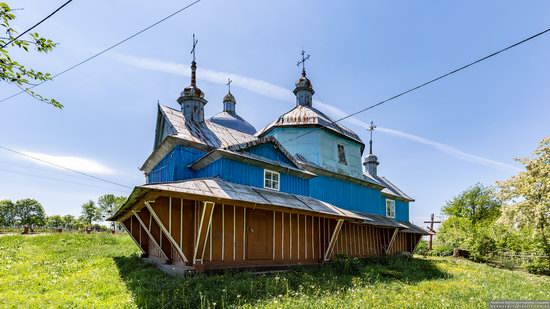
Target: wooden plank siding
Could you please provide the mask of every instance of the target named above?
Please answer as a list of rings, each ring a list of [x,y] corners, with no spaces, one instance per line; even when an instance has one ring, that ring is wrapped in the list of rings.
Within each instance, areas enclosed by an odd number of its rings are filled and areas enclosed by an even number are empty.
[[[171,263],[190,266],[200,264],[203,269],[208,268],[305,264],[322,263],[337,225],[337,219],[314,214],[300,213],[287,209],[268,210],[223,203],[215,203],[212,212],[211,224],[208,223],[209,208],[205,208],[204,202],[175,197],[159,196],[148,202],[162,226],[160,226],[143,201],[144,207],[138,209],[134,208],[135,216],[129,216],[122,223],[137,245],[141,247],[143,255],[162,260],[166,258]],[[390,242],[395,229],[372,226],[354,222],[345,221],[335,239],[334,247],[328,258],[344,255],[356,257],[366,257],[384,254]],[[398,232],[388,253],[411,252],[416,246],[422,235]],[[179,248],[188,261],[183,261]],[[254,243],[255,248],[251,250],[250,243]],[[197,249],[197,259],[193,259]],[[144,225],[139,223],[140,218]],[[167,230],[171,237],[166,235]]]

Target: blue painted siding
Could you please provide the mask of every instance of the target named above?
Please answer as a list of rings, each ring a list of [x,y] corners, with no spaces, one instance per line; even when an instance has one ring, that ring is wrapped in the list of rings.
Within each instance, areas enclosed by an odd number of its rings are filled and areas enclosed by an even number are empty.
[[[151,183],[182,180],[196,177],[194,171],[188,168],[188,165],[194,162],[206,154],[204,152],[191,148],[179,145],[178,145],[159,162],[149,174],[147,179],[147,183]]]
[[[409,202],[406,202],[383,196],[381,199],[381,206],[383,210],[383,215],[387,214],[386,213],[385,204],[386,206],[386,199],[394,200],[395,202],[395,219],[399,221],[409,222]]]
[[[225,158],[220,158],[211,164],[196,172],[197,177],[219,177],[230,182],[262,188],[263,188],[264,168],[246,164]],[[283,173],[280,173],[280,191],[283,192],[308,196],[308,180],[303,178]]]
[[[318,176],[309,180],[309,186],[310,196],[324,201],[345,209],[377,214],[385,215],[385,212],[381,206],[381,195],[380,191],[354,183],[334,178],[323,176]]]
[[[251,147],[244,150],[246,152],[260,156],[274,161],[282,163],[287,165],[294,166],[292,162],[280,151],[274,147],[274,144],[270,143],[265,143],[267,144],[262,144]]]
[[[409,222],[409,202],[400,201],[396,201],[396,220],[400,221]]]

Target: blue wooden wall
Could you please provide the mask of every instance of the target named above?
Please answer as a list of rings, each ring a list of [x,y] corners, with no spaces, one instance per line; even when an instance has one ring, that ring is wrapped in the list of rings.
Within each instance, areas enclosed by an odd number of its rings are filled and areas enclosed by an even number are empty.
[[[324,201],[345,209],[377,214],[385,215],[385,209],[381,207],[381,192],[377,190],[351,182],[325,176],[318,176],[309,180],[309,188],[310,196]]]
[[[294,164],[280,151],[276,149],[274,143],[265,143],[263,144],[257,145],[246,149],[243,151],[253,154],[287,165],[294,166]]]
[[[194,171],[188,168],[189,165],[205,155],[206,153],[195,149],[179,145],[178,145],[159,162],[149,174],[147,179],[147,183],[152,183],[182,180],[196,177]]]
[[[401,221],[408,222],[409,220],[409,202],[407,202],[396,200],[396,220]]]
[[[219,177],[230,182],[252,186],[260,188],[264,188],[264,168],[243,163],[226,158],[221,158],[197,172],[197,177]],[[308,180],[304,178],[282,173],[280,175],[280,191],[295,194],[308,196]]]

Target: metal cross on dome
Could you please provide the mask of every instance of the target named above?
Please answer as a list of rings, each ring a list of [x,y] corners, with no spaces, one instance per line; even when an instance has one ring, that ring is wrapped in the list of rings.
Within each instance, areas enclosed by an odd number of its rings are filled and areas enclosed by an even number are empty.
[[[228,77],[228,81],[226,85],[228,86],[228,91],[230,94],[230,87],[232,86],[230,86],[233,81],[229,78]]]
[[[195,52],[196,46],[198,42],[199,41],[195,39],[195,34],[193,34],[193,41],[191,53],[193,56],[193,62],[195,62]]]
[[[372,153],[372,134],[374,130],[376,127],[376,126],[371,120],[371,122],[368,128],[368,131],[370,131],[369,152],[371,155]]]
[[[306,57],[305,55],[305,51],[303,49],[301,52],[302,60],[297,62],[297,66],[300,66],[301,63],[302,67],[302,73],[305,77],[305,61],[309,59],[310,58],[310,54],[309,53]]]

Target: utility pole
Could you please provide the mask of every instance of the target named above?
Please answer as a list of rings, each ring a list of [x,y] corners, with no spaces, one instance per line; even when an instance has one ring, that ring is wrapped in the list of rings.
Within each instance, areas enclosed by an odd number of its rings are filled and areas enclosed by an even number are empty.
[[[429,239],[429,250],[432,250],[433,235],[436,233],[434,229],[434,224],[439,223],[441,223],[441,221],[435,221],[434,215],[432,212],[431,216],[431,220],[429,221],[424,221],[424,223],[428,223],[431,225],[427,227],[429,232],[430,232]]]

